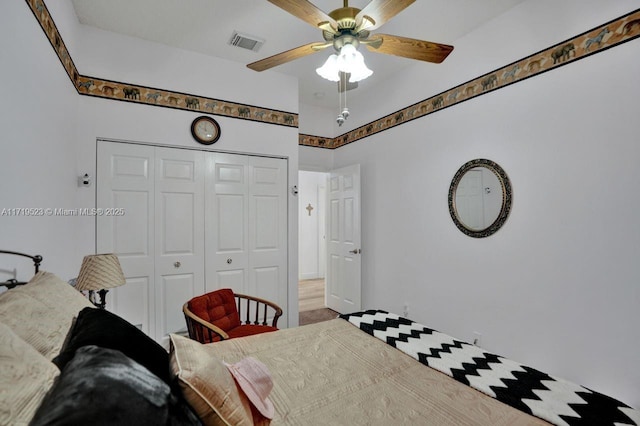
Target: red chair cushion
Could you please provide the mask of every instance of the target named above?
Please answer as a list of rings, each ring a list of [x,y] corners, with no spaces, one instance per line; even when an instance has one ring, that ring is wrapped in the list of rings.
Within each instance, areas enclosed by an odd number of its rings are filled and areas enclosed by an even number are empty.
[[[188,307],[191,312],[202,319],[209,322],[227,332],[232,329],[240,326],[240,319],[237,311],[236,302],[232,289],[220,289],[194,298],[189,301]]]

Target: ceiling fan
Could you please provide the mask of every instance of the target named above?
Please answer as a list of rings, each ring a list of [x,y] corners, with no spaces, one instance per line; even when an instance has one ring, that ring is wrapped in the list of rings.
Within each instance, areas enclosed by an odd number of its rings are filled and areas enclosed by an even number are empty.
[[[385,34],[372,35],[370,31],[379,27],[413,3],[416,0],[372,0],[362,10],[348,6],[348,0],[344,0],[343,7],[333,10],[327,14],[307,0],[267,0],[285,11],[322,30],[322,34],[325,42],[312,42],[246,65],[256,71],[263,71],[333,46],[341,57],[343,51],[349,50],[349,55],[362,55],[356,51],[359,45],[364,45],[369,51],[436,63],[442,62],[453,49],[454,46],[415,39]],[[364,77],[358,73],[351,72],[350,82],[356,82],[372,73],[365,67],[368,72]],[[337,73],[335,77],[330,78],[323,76],[320,67],[317,71],[322,77],[338,82],[342,73]],[[339,57],[333,54],[327,62],[334,61]],[[354,48],[344,49],[348,44]]]

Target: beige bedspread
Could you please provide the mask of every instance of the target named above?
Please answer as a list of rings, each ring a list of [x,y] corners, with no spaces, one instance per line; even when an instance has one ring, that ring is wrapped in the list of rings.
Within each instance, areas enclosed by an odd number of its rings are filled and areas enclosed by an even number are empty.
[[[536,425],[549,425],[546,422],[510,407],[418,362],[402,352],[367,334],[342,319],[335,320],[212,344],[222,359],[232,363],[250,355],[260,360],[268,366],[273,377],[274,388],[270,396],[277,410],[272,425]]]

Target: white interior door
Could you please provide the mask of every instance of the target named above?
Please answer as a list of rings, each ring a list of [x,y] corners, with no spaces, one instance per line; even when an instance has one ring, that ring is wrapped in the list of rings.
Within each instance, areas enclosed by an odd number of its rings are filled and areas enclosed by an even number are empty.
[[[326,243],[326,204],[327,198],[326,185],[323,184],[318,186],[318,260],[318,278],[324,279],[326,275],[326,256],[327,252]]]
[[[484,217],[483,186],[482,171],[480,167],[467,171],[460,180],[456,190],[455,200],[456,204],[456,208],[461,220],[468,228],[480,230],[486,228]]]
[[[248,258],[249,254],[248,245],[249,165],[247,156],[230,154],[208,153],[207,160],[209,175],[206,184],[206,216],[205,220],[207,261],[206,270],[206,293],[221,288],[229,288],[241,293],[246,291],[248,284]]]
[[[155,235],[156,339],[165,338],[170,332],[187,330],[181,306],[194,296],[204,294],[204,152],[157,147],[155,151],[155,212],[156,218]]]
[[[126,284],[108,292],[107,307],[141,329],[149,335],[155,336],[154,258],[155,222],[154,208],[155,206],[154,183],[155,156],[154,147],[128,144],[99,141],[97,147],[96,207],[101,208],[117,207],[124,209],[124,215],[118,216],[96,215],[96,253],[117,253],[126,279]]]
[[[360,164],[350,166],[330,172],[327,191],[328,195],[327,216],[327,272],[325,297],[327,307],[341,313],[347,313],[361,310],[361,234],[360,211]]]

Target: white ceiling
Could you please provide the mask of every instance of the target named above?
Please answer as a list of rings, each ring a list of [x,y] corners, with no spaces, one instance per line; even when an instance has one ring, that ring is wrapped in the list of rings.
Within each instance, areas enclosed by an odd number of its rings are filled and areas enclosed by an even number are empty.
[[[310,42],[323,41],[321,31],[282,10],[265,0],[72,0],[79,22],[86,25],[232,61],[247,64]],[[418,0],[374,32],[391,34],[454,45],[456,40],[525,0]],[[325,50],[263,72],[278,72],[298,77],[300,103],[331,108],[335,105],[337,85],[317,76],[314,69],[322,65],[329,53]],[[400,69],[410,66],[422,66],[426,72],[439,65],[387,55],[373,53],[361,48],[367,64],[375,73],[348,94],[352,98],[391,77]],[[266,40],[259,53],[228,45],[234,30]],[[312,0],[313,4],[327,13],[342,6],[343,0]],[[349,6],[362,9],[370,0],[350,0]]]

